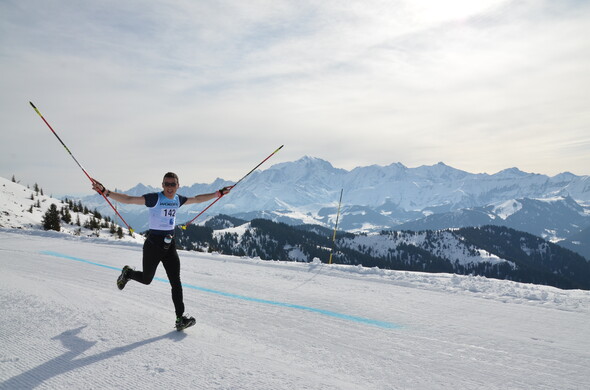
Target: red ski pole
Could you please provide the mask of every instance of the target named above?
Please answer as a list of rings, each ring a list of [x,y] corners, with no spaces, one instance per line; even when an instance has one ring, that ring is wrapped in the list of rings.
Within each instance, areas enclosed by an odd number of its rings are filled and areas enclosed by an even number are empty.
[[[30,104],[60,142],[76,163],[92,183],[96,182],[87,172],[78,161],[74,156],[69,149],[54,130],[51,126],[32,102]],[[124,219],[112,204],[104,194],[101,194],[106,201],[119,217],[124,224],[125,224],[129,231],[130,235],[133,235],[134,230],[130,227]]]

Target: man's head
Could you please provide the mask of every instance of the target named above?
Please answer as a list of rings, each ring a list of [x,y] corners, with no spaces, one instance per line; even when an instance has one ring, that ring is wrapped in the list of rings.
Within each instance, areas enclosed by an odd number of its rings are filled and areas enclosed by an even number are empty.
[[[166,182],[171,183],[175,182],[177,186],[178,184],[179,186],[179,181],[178,177],[175,173],[171,172],[168,172],[164,175],[163,180],[163,184],[164,188],[166,186],[165,184]]]
[[[169,172],[164,175],[164,176],[162,184],[163,190],[164,188],[164,193],[167,197],[172,198],[175,194],[178,188],[179,184],[178,176],[174,173],[173,172]]]

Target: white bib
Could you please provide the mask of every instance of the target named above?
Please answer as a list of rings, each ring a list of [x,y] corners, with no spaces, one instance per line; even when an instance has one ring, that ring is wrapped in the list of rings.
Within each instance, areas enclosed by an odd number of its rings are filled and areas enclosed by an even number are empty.
[[[152,230],[158,230],[167,231],[174,230],[175,225],[176,213],[180,205],[180,200],[177,193],[173,199],[168,199],[161,191],[158,195],[158,200],[155,206],[149,208],[149,228]]]

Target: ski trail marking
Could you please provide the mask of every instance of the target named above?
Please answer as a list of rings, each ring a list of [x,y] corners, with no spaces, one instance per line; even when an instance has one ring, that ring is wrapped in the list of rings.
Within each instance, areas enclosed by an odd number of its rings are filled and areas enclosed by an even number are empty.
[[[216,290],[189,284],[182,283],[183,287],[235,299],[281,307],[299,310],[320,314],[344,320],[371,325],[381,328],[388,329],[400,329],[401,326],[393,323],[367,318],[355,316],[307,306],[276,301],[257,298]],[[114,270],[120,272],[120,268],[115,267],[67,255],[52,251],[40,251],[40,254],[81,262],[87,264]],[[168,279],[154,277],[154,280],[165,283],[169,283]]]

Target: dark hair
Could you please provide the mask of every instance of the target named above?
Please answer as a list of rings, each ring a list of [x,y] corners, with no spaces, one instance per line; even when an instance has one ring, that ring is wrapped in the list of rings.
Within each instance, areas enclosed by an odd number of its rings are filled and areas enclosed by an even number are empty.
[[[179,179],[177,175],[175,173],[171,172],[167,172],[164,176],[163,178],[163,182],[166,178],[172,178],[176,180],[177,184],[179,184]]]

